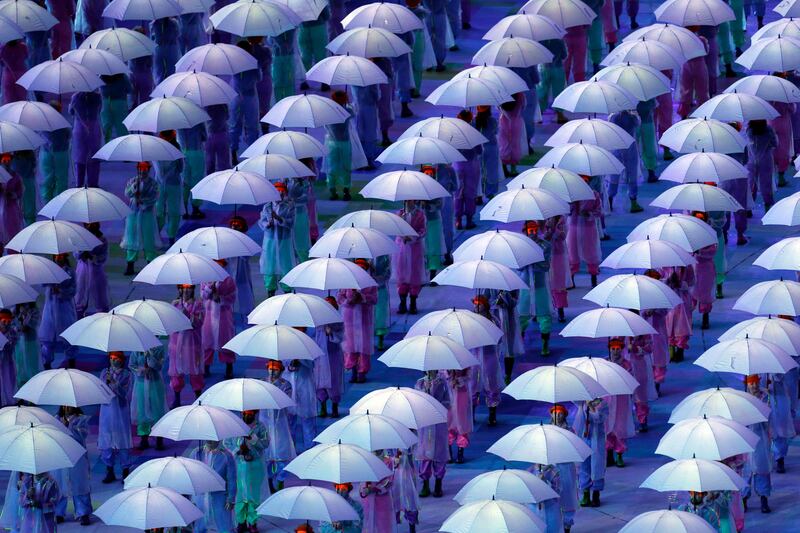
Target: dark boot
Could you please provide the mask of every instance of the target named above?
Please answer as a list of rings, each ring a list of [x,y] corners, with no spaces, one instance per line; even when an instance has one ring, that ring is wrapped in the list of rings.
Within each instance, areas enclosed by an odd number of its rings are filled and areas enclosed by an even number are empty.
[[[658,181],[658,179],[653,169],[648,169],[647,173],[648,173],[647,179],[647,183],[654,183]]]
[[[661,383],[655,383],[655,389],[657,393],[657,397],[661,397]]]
[[[565,315],[564,308],[558,308],[557,310],[558,322],[563,323],[565,322]]]
[[[638,425],[638,431],[641,433],[645,433],[649,430],[647,422],[640,422]]]
[[[761,512],[765,514],[767,513],[771,513],[771,509],[768,503],[768,499],[765,495],[760,497],[761,508]]]
[[[83,515],[80,519],[80,525],[83,526],[88,526],[91,524],[91,520],[89,515]]]
[[[146,450],[150,448],[149,439],[148,435],[144,435],[140,437],[140,442],[138,447],[136,448],[141,451]]]
[[[778,174],[778,178],[777,183],[778,187],[785,187],[789,184],[785,178],[785,173],[783,172],[779,172]]]
[[[639,28],[640,26],[635,18],[632,18],[631,21],[631,25],[630,23],[631,30],[635,30]]]
[[[460,447],[458,447],[456,460],[456,464],[463,464],[464,462],[464,448]]]
[[[432,280],[434,279],[437,274],[437,270],[435,269],[430,269],[429,272],[429,276],[430,280],[429,285],[432,287],[438,286],[438,283]]]
[[[180,393],[175,391],[173,400],[170,409],[174,409],[180,406]]]
[[[405,314],[408,312],[407,303],[407,295],[400,295],[400,301],[398,309],[398,314]]]
[[[126,268],[124,272],[125,277],[126,276],[133,276],[135,272],[134,273],[134,268],[135,262],[133,261],[127,261]]]
[[[401,117],[404,118],[412,117],[413,113],[410,108],[408,103],[406,102],[402,102],[401,105]]]
[[[128,476],[130,472],[130,469],[128,468],[123,468],[122,470],[122,474],[121,479],[124,481]]]
[[[192,209],[191,218],[194,219],[204,219],[206,215],[200,210],[198,206],[193,205]]]
[[[606,467],[609,467],[614,466],[615,462],[614,461],[614,453],[612,449],[607,449],[606,452]]]
[[[724,298],[723,293],[723,286],[721,283],[717,283],[719,284],[716,284],[716,299],[722,299]]]
[[[466,216],[466,222],[465,229],[473,229],[477,227],[473,220],[472,216],[467,215],[469,216]]]
[[[339,196],[337,191],[335,188],[331,188],[330,190],[329,188],[329,198],[332,202],[333,201],[339,200]]]
[[[785,463],[785,459],[783,458],[778,458],[776,461],[776,472],[781,474],[786,473]]]
[[[381,334],[377,336],[378,338],[378,343],[377,348],[379,351],[383,351],[385,349],[384,342],[384,335]]]
[[[116,481],[116,479],[113,467],[107,466],[106,469],[106,476],[103,478],[102,483],[105,484],[109,484]]]
[[[725,77],[728,78],[733,78],[737,77],[737,75],[733,68],[731,63],[727,63],[725,66]]]
[[[639,204],[636,198],[632,198],[630,201],[630,213],[638,213],[644,211],[643,207]]]
[[[666,161],[670,161],[674,159],[674,157],[669,148],[664,147],[663,150],[663,160]]]
[[[320,408],[318,416],[321,418],[326,418],[328,417],[327,404],[327,400],[324,400],[320,402]]]
[[[448,447],[448,464],[452,464],[454,462],[453,457],[453,453],[452,444],[449,444]]]
[[[416,525],[410,523],[409,526],[409,533],[416,533]]]
[[[488,426],[493,427],[497,425],[497,408],[496,406],[494,407],[489,407],[489,409]]]
[[[625,465],[623,458],[623,453],[619,452],[616,455],[616,461],[615,463],[618,468],[623,468]]]
[[[202,389],[198,389],[193,391],[195,395],[196,399],[200,397],[201,396],[203,392]]]
[[[541,336],[542,346],[541,351],[541,355],[545,357],[550,355],[549,344],[550,337],[550,333],[542,333]]]
[[[71,357],[66,360],[66,368],[71,369],[75,369],[76,367],[76,359],[73,357]]]
[[[600,505],[600,491],[596,490],[592,492],[591,507],[599,507]]]
[[[565,124],[568,120],[564,113],[560,111],[556,111],[556,123],[559,124]]]
[[[594,288],[597,286],[598,281],[597,276],[596,274],[592,274],[591,277],[591,287]]]
[[[745,513],[748,512],[748,497],[743,497],[742,499],[743,509]]]
[[[706,330],[710,328],[710,326],[709,313],[703,313],[702,316],[701,329]]]
[[[590,491],[588,490],[584,490],[582,494],[582,496],[578,504],[582,507],[587,507],[589,506],[591,501],[590,498]]]
[[[234,377],[233,370],[233,363],[226,363],[225,366],[225,370],[224,379],[228,380],[233,378]]]
[[[320,92],[329,92],[331,89],[330,85],[326,84],[327,83],[322,83],[320,87]]]
[[[268,486],[270,494],[274,494],[276,491],[275,487],[274,486],[273,480],[272,478],[268,478]]]
[[[237,523],[237,533],[247,533],[247,524],[245,523]]]
[[[434,486],[433,497],[438,498],[442,497],[443,495],[442,484],[442,478],[437,478],[436,477]]]
[[[613,202],[614,198],[613,196],[609,196],[608,198],[609,210],[612,211],[613,211]]]
[[[505,357],[504,360],[505,379],[505,383],[508,384],[511,382],[511,378],[513,371],[514,361],[514,357]]]
[[[683,362],[684,360],[684,348],[680,347],[678,347],[677,350],[677,357],[676,361],[679,362]]]
[[[335,419],[339,418],[339,404],[334,402],[332,404],[331,418]]]
[[[65,517],[61,516],[56,516],[55,520],[56,522],[56,524],[61,524],[65,522]]]
[[[763,27],[764,23],[764,17],[762,16],[757,16],[757,25],[758,29],[761,29]]]
[[[211,366],[207,364],[205,365],[204,366],[204,376],[205,378],[209,378],[211,375]]]
[[[155,449],[159,451],[161,451],[165,449],[164,443],[163,441],[163,437],[156,437],[156,442]]]
[[[422,481],[422,487],[419,493],[419,497],[424,498],[429,497],[431,494],[430,486],[428,478]]]
[[[358,372],[356,368],[354,367],[352,370],[352,374],[350,379],[349,382],[352,383],[357,383],[358,381]]]
[[[411,295],[410,298],[410,303],[409,308],[408,310],[409,314],[414,315],[418,314],[417,303],[417,296]]]
[[[349,188],[343,188],[343,195],[342,197],[343,201],[349,201],[352,199],[351,196]]]
[[[238,165],[238,154],[236,150],[232,149],[231,150],[231,162],[232,166],[234,166]]]

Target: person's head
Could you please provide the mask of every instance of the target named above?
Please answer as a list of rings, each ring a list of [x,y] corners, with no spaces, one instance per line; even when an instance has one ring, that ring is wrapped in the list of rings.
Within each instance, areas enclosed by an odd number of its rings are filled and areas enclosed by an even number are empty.
[[[89,222],[83,224],[85,229],[91,233],[96,236],[100,236],[101,235],[100,224],[99,222]]]
[[[296,533],[314,533],[314,528],[307,523],[300,525],[296,527],[295,532]]]
[[[580,174],[580,177],[585,183],[589,184],[592,178],[592,177],[588,175]]]
[[[158,137],[174,145],[177,141],[177,134],[176,130],[166,130],[159,132]]]
[[[4,308],[0,310],[0,323],[4,328],[9,326],[13,320],[13,314],[11,310]]]
[[[693,506],[698,506],[702,504],[706,496],[706,492],[694,491],[689,491],[690,499]]]
[[[491,106],[487,105],[477,105],[476,110],[478,115],[484,114],[491,114]]]
[[[619,359],[621,355],[624,348],[624,340],[618,337],[610,338],[608,343],[609,353],[612,360]]]
[[[404,210],[407,212],[413,211],[417,205],[417,201],[415,200],[405,200],[404,203]]]
[[[347,497],[352,490],[353,486],[352,483],[338,483],[334,485],[334,489],[340,496]]]
[[[220,445],[220,442],[215,440],[209,440],[204,442],[207,449],[214,450],[218,449]]]
[[[700,31],[700,26],[696,25],[690,25],[692,26],[687,26],[687,29],[692,32],[696,34]]]
[[[406,0],[406,5],[409,9],[413,9],[417,8],[420,4],[420,0]]]
[[[222,258],[218,259],[216,259],[213,261],[221,267],[224,268],[228,265],[228,261],[226,259]]]
[[[53,261],[57,264],[62,267],[70,265],[69,260],[69,255],[65,253],[60,253],[62,254],[57,254],[53,256]]]
[[[288,188],[286,182],[282,181],[278,181],[274,183],[274,188],[278,191],[281,196],[281,198],[285,198],[287,194],[288,190]]]
[[[348,95],[346,91],[340,90],[335,90],[331,95],[331,99],[338,104],[342,106],[347,105],[348,101]]]
[[[71,417],[69,416],[79,415],[83,413],[79,407],[75,407],[66,405],[63,405],[59,407],[57,415],[61,417],[66,418]]]
[[[257,410],[246,410],[242,412],[242,420],[247,424],[252,424],[256,419],[258,412]]]
[[[368,272],[370,268],[370,264],[368,260],[364,258],[358,258],[354,261],[357,266]]]
[[[143,177],[148,175],[152,166],[150,162],[147,161],[137,162],[136,168],[138,176]]]
[[[538,235],[539,229],[539,223],[533,220],[529,220],[524,223],[523,228],[524,233],[529,236],[534,236]]]
[[[422,165],[421,168],[421,172],[433,178],[437,177],[436,176],[436,170],[435,166],[431,165]]]
[[[194,298],[195,290],[194,285],[190,284],[181,284],[177,286],[178,291],[178,295],[181,299],[186,300],[190,300]]]
[[[768,130],[768,126],[767,121],[763,119],[753,120],[749,121],[748,125],[748,129],[750,133],[754,135],[758,135],[765,134]]]
[[[483,315],[488,314],[489,310],[489,300],[487,296],[483,295],[477,295],[472,300],[475,312]]]
[[[550,410],[551,422],[557,425],[561,425],[566,421],[567,412],[566,408],[560,405],[554,405]]]
[[[259,45],[263,43],[264,38],[261,36],[252,36],[247,38],[247,39],[251,45]]]
[[[253,49],[252,45],[248,40],[244,39],[237,41],[236,46],[245,51],[248,53],[251,53]]]
[[[760,376],[756,374],[752,374],[745,377],[745,384],[748,392],[754,394],[760,391]]]
[[[708,215],[706,212],[698,211],[692,211],[691,215],[696,218],[705,222],[708,222]]]
[[[11,153],[7,152],[6,153],[2,153],[0,156],[0,164],[1,164],[6,167],[9,167],[12,161],[13,157]]]
[[[436,370],[429,370],[425,372],[425,378],[431,381],[435,379],[438,375],[438,371]]]
[[[471,123],[473,119],[473,115],[471,111],[467,109],[463,109],[458,113],[457,118],[458,118],[468,123]]]
[[[283,372],[284,368],[282,361],[273,359],[269,359],[266,366],[270,380],[276,380],[280,377]]]
[[[333,307],[338,310],[339,308],[338,302],[335,297],[329,295],[324,298],[326,302],[330,304]]]
[[[245,233],[248,231],[249,227],[245,219],[241,216],[235,215],[230,219],[228,224],[230,228],[240,232]]]
[[[652,279],[659,280],[661,280],[662,276],[660,272],[658,270],[654,269],[649,269],[644,272],[644,275]]]
[[[124,366],[125,360],[124,352],[120,351],[110,351],[109,354],[109,361],[111,366],[115,368],[121,368]]]

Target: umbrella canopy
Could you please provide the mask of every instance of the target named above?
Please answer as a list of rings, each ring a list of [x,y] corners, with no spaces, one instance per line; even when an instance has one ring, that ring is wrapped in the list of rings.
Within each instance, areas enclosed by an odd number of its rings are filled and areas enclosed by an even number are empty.
[[[37,255],[25,253],[19,253],[17,254],[11,254],[0,257],[0,273],[7,274],[18,278],[30,285],[57,284],[70,277],[62,268],[51,260]]]
[[[659,269],[667,267],[688,266],[697,262],[689,252],[670,242],[650,238],[643,240],[629,242],[617,248],[602,261],[601,266],[616,269]]]
[[[713,152],[695,152],[680,156],[669,164],[662,172],[658,179],[682,184],[698,182],[719,184],[724,181],[747,178],[748,174],[745,166],[729,155]]]
[[[11,308],[20,303],[35,302],[39,295],[37,291],[21,279],[10,274],[0,273],[0,308]]]
[[[261,252],[261,246],[243,232],[225,227],[214,226],[196,229],[184,235],[169,248],[166,253],[177,253],[182,250],[204,256],[210,259],[217,260],[238,257],[248,257]]]
[[[800,13],[800,5],[797,5],[797,2],[793,0],[781,0],[772,10],[780,14],[784,17],[797,17]]]
[[[657,23],[648,26],[642,27],[633,31],[622,40],[625,41],[634,41],[643,38],[660,42],[673,50],[679,51],[680,56],[688,60],[706,55],[705,45],[698,36],[683,26],[666,23]]]
[[[592,338],[615,337],[634,337],[634,336],[655,334],[656,330],[644,319],[637,314],[626,309],[608,308],[595,309],[581,313],[572,320],[561,330],[560,335],[566,337],[585,337]]]
[[[586,25],[590,24],[597,15],[589,6],[579,0],[530,0],[517,12],[522,13],[536,14],[544,16],[565,29],[570,27]]]
[[[628,242],[652,239],[671,243],[687,252],[692,253],[700,249],[717,243],[717,234],[710,225],[696,217],[675,213],[671,213],[647,219],[635,227],[627,237]]]
[[[85,317],[74,323],[61,332],[61,337],[74,346],[82,346],[105,352],[119,351],[128,352],[145,352],[162,344],[150,330],[137,320],[128,316],[100,312]]]
[[[4,44],[8,42],[24,39],[25,36],[21,27],[15,22],[4,15],[0,15],[0,43]]]
[[[552,193],[540,188],[518,188],[501,192],[489,201],[480,211],[480,219],[496,221],[505,223],[532,220],[544,220],[551,217],[568,214],[570,210],[569,204],[565,201]]]
[[[392,418],[398,421],[408,428],[416,430],[432,425],[444,423],[447,421],[447,408],[429,394],[406,387],[389,387],[369,392],[365,395],[350,408],[350,414],[381,414]]]
[[[754,33],[750,40],[754,42],[766,38],[770,38],[779,36],[796,38],[800,37],[800,22],[794,18],[784,18],[765,24]],[[773,10],[781,12],[777,10],[782,7],[793,6],[788,9],[793,10],[800,13],[800,5],[796,5],[796,2],[792,0],[786,0],[779,3]]]
[[[197,399],[197,403],[234,411],[261,410],[272,410],[283,409],[294,405],[293,400],[279,388],[271,383],[260,379],[246,378],[235,378],[219,382],[209,388]]]
[[[91,233],[80,225],[61,220],[38,221],[28,225],[18,233],[6,244],[6,248],[24,253],[56,254],[89,251],[100,245],[101,241]]]
[[[229,276],[228,272],[212,260],[198,254],[187,252],[166,253],[157,257],[143,268],[132,281],[154,285],[171,285],[186,284],[197,285],[204,282],[222,281]]]
[[[777,201],[763,216],[761,222],[765,225],[780,225],[789,226],[800,225],[800,191]]]
[[[113,0],[104,8],[102,13],[103,17],[119,20],[145,21],[178,16],[182,13],[182,9],[176,0]]]
[[[541,189],[553,194],[566,202],[570,202],[594,199],[594,191],[579,175],[569,170],[553,167],[548,168],[533,168],[525,170],[507,184],[507,189]]]
[[[225,480],[210,467],[201,461],[185,457],[167,457],[148,460],[133,470],[124,481],[125,490],[148,487],[162,487],[170,489],[184,495],[196,495],[225,490]]]
[[[666,190],[650,202],[651,206],[667,209],[705,212],[714,211],[737,211],[744,209],[733,196],[721,188],[703,183],[691,183],[674,186]]]
[[[158,300],[142,298],[121,304],[113,308],[111,312],[116,315],[131,317],[143,325],[155,335],[164,336],[180,331],[184,331],[193,328],[189,318],[174,306],[166,302]]]
[[[564,124],[545,141],[545,146],[554,147],[569,143],[583,143],[596,145],[609,150],[620,150],[628,148],[634,141],[633,137],[622,128],[611,122],[599,119],[584,118],[570,121]],[[570,88],[576,87],[574,83]],[[566,93],[562,92],[559,97]]]
[[[50,405],[80,407],[88,405],[107,404],[115,396],[105,383],[92,374],[75,369],[53,369],[39,372],[23,385],[14,396],[18,399],[25,400],[38,405]]]
[[[551,149],[541,157],[534,167],[540,168],[557,167],[569,170],[581,175],[591,176],[621,173],[624,168],[621,162],[609,151],[595,145],[580,143],[568,143]]]
[[[621,395],[632,394],[639,385],[638,381],[623,367],[604,358],[594,357],[589,356],[585,357],[569,358],[558,363],[558,367],[568,367],[573,368],[588,375],[604,388],[611,395]]]
[[[661,71],[680,71],[681,67],[685,60],[678,50],[673,49],[657,40],[643,37],[636,40],[624,41],[613,49],[601,62],[602,67],[623,63],[636,63],[648,65]]]
[[[683,420],[671,427],[661,439],[655,453],[668,456],[674,459],[686,459],[695,458],[720,461],[735,455],[749,453],[753,451],[759,439],[758,435],[739,422],[718,417],[702,417]]]
[[[558,493],[533,473],[526,470],[505,469],[486,472],[475,477],[465,484],[453,498],[457,502],[462,505],[480,500],[489,500],[493,499],[509,501],[524,504],[535,504],[550,499],[559,498]]]
[[[342,317],[338,310],[324,299],[314,295],[298,293],[286,293],[268,298],[259,304],[248,316],[248,323],[268,325],[276,324],[297,327],[310,327],[314,328],[328,324],[342,322]]]
[[[60,421],[42,408],[31,406],[7,406],[0,409],[0,432],[13,426],[25,426],[30,427],[32,423],[34,426],[47,425],[55,427],[66,433],[68,430]]]
[[[116,526],[131,527],[143,530],[168,527],[180,527],[185,526],[203,517],[203,513],[186,498],[171,489],[163,487],[145,487],[121,491],[106,501],[92,513],[108,526]]]
[[[256,510],[259,515],[273,516],[288,519],[317,520],[330,523],[342,521],[359,521],[359,516],[348,501],[333,490],[312,486],[296,486],[284,488],[267,498]]]
[[[404,170],[383,173],[372,179],[361,189],[360,193],[363,197],[379,199],[390,201],[421,200],[432,200],[450,196],[449,192],[433,178],[424,173],[410,170]]]
[[[209,21],[214,30],[227,32],[242,37],[261,37],[268,36],[273,37],[295,28],[302,22],[301,17],[284,5],[277,2],[259,1],[245,1],[232,3],[218,9],[209,17]]]
[[[612,82],[594,78],[590,80],[573,83],[556,96],[552,104],[553,107],[576,113],[609,114],[624,110],[634,109],[639,100],[631,93],[622,87]],[[600,143],[587,142],[591,144],[596,144],[608,148]],[[569,142],[578,142],[584,139],[577,139]],[[547,146],[557,146],[548,143]],[[631,144],[631,140],[624,148]]]
[[[556,23],[543,15],[522,13],[505,17],[496,23],[483,35],[483,39],[490,41],[514,36],[539,41],[555,39],[560,39],[565,35],[565,30]]]
[[[410,46],[393,33],[386,29],[377,27],[360,27],[345,31],[328,43],[326,47],[333,54],[358,56],[362,58],[397,57],[411,52]]]
[[[300,160],[307,158],[316,158],[323,157],[326,153],[326,149],[323,144],[307,133],[284,130],[265,134],[260,137],[240,154],[242,158],[249,158],[264,154],[275,154],[282,155]]]
[[[78,223],[86,223],[121,220],[131,213],[130,207],[114,194],[100,188],[81,187],[64,190],[40,209],[38,214],[47,218],[65,220]]]
[[[800,39],[780,35],[773,37],[767,37],[754,41],[740,56],[736,58],[735,62],[750,70],[756,70],[776,72],[786,72],[800,68]]]
[[[544,533],[546,529],[545,523],[526,506],[514,502],[490,499],[468,503],[460,507],[445,520],[439,531],[451,533],[476,533],[489,530],[498,532],[519,533]]]
[[[208,201],[220,205],[260,205],[279,200],[281,195],[270,182],[263,176],[254,172],[247,172],[236,168],[215,172],[200,180],[191,190],[193,199]]]
[[[124,61],[110,52],[103,50],[91,48],[85,48],[83,49],[71,50],[61,55],[59,59],[79,64],[86,68],[91,72],[98,76],[109,76],[121,74],[129,74],[130,70]]]
[[[748,94],[759,97],[770,102],[776,102],[791,103],[800,102],[800,89],[791,82],[783,78],[772,75],[750,75],[736,81],[723,92],[728,93]],[[764,26],[766,27],[781,21],[777,21]],[[800,37],[800,26],[797,37]],[[793,21],[796,25],[799,21]]]
[[[740,153],[745,150],[747,142],[739,132],[731,126],[718,120],[709,118],[692,118],[682,120],[672,125],[659,139],[659,144],[680,153],[701,152]]]
[[[86,453],[86,449],[60,427],[43,424],[37,425],[32,422],[28,425],[19,425],[7,427],[0,432],[0,470],[8,470],[33,474],[38,474],[74,466],[77,461]]]
[[[585,299],[602,306],[611,306],[620,308],[641,310],[654,309],[671,309],[682,303],[682,299],[669,287],[663,282],[644,275],[627,274],[613,276],[605,280],[591,290],[584,298]]]
[[[59,22],[48,10],[31,0],[15,0],[0,2],[0,15],[8,19],[12,22],[17,25],[22,32],[45,31],[49,30]]]
[[[571,431],[554,425],[541,424],[519,425],[495,442],[487,451],[508,461],[516,461],[539,464],[580,463],[592,454],[591,450],[585,442]]]
[[[735,20],[735,16],[732,9],[723,0],[666,0],[655,11],[656,21],[673,24],[684,27],[698,25],[705,25],[716,26],[724,22]]]
[[[502,264],[510,268],[519,269],[531,264],[544,261],[544,253],[541,247],[528,237],[520,233],[497,229],[470,237],[453,252],[453,258],[457,261],[467,261],[484,259]]]
[[[216,76],[232,76],[239,73],[258,68],[258,63],[255,57],[240,47],[224,43],[210,43],[205,45],[195,47],[185,53],[175,65],[176,72],[191,72],[200,71]]]
[[[535,368],[520,375],[504,388],[503,392],[516,399],[540,401],[554,404],[565,402],[589,401],[610,394],[601,385],[590,376],[574,368],[548,365]]]
[[[362,27],[382,28],[396,34],[400,34],[423,29],[423,22],[410,10],[406,6],[392,3],[377,2],[358,7],[345,16],[341,23],[346,30]]]
[[[618,63],[604,68],[595,75],[593,79],[605,80],[614,83],[626,89],[640,101],[645,101],[670,92],[670,80],[660,71],[648,65],[636,63]]]
[[[378,286],[376,282],[365,270],[348,260],[337,258],[318,258],[308,260],[296,266],[279,281],[291,287],[321,290],[354,289],[361,289]]]
[[[494,65],[515,68],[525,68],[544,63],[550,63],[553,59],[553,53],[537,41],[524,38],[511,36],[491,41],[480,48],[472,58],[472,64],[477,65]]]
[[[704,519],[700,516],[690,512],[673,510],[651,511],[638,515],[625,524],[618,533],[712,533],[716,530]]]
[[[85,39],[78,48],[81,49],[96,49],[106,51],[111,53],[123,61],[128,61],[135,58],[153,55],[155,48],[155,43],[147,36],[141,33],[125,28],[112,28],[94,32]]]
[[[28,150],[34,150],[45,144],[45,139],[33,130],[24,125],[6,121],[0,121],[0,152],[4,153]]]
[[[455,369],[459,370],[480,364],[471,352],[462,345],[444,336],[432,335],[429,331],[427,335],[409,336],[391,346],[377,359],[390,367],[405,368],[424,371],[435,370],[448,370]]]
[[[207,440],[220,441],[230,438],[243,436],[249,434],[250,428],[237,416],[225,409],[198,403],[174,408],[161,417],[152,427],[151,436],[167,438],[174,441],[193,440]]]
[[[417,236],[417,233],[410,224],[401,217],[393,213],[386,211],[371,209],[349,212],[342,216],[334,222],[326,231],[337,229],[354,227],[357,228],[367,228],[376,230],[389,236],[394,236],[407,237]]]
[[[673,408],[669,421],[672,424],[685,420],[706,416],[723,418],[736,421],[741,424],[749,425],[768,421],[770,409],[766,403],[746,392],[726,387],[721,388],[717,387],[696,392],[688,396]]]
[[[386,75],[375,63],[363,57],[352,55],[328,56],[318,62],[309,69],[306,74],[306,80],[335,86],[340,85],[349,85],[363,87],[371,85],[384,84],[389,83]]]
[[[435,105],[443,105],[466,108],[482,105],[499,106],[514,99],[501,86],[492,81],[467,76],[445,82],[434,89],[425,100]]]
[[[489,319],[471,311],[453,308],[430,312],[419,319],[412,325],[405,337],[410,337],[430,334],[444,336],[460,344],[468,349],[494,345],[498,343],[503,334],[502,330]]]
[[[315,128],[333,124],[344,123],[351,115],[347,110],[337,103],[329,98],[311,94],[305,94],[286,97],[275,103],[260,121],[282,128]]]
[[[746,338],[761,339],[776,344],[793,357],[800,356],[800,326],[792,320],[769,317],[756,317],[736,324],[724,332],[717,340],[723,341]]]
[[[769,120],[779,116],[778,111],[763,98],[743,93],[724,93],[715,96],[701,104],[690,116],[696,118],[708,117],[725,122],[748,122],[752,120]]]
[[[465,157],[456,149],[444,141],[438,139],[418,136],[416,137],[397,140],[384,150],[376,159],[380,163],[401,165],[448,164],[465,161]]]
[[[490,65],[481,65],[461,70],[452,77],[452,80],[464,78],[468,77],[494,83],[499,86],[507,93],[511,95],[521,92],[526,92],[529,88],[525,80],[512,70],[504,66]]]
[[[759,315],[783,315],[796,316],[800,315],[800,283],[793,281],[773,280],[758,283],[748,288],[734,304],[733,309]]]
[[[126,161],[131,162],[154,161],[173,161],[184,157],[182,152],[170,143],[165,140],[153,135],[137,134],[130,134],[115,138],[108,142],[95,153],[93,158],[108,161]]]
[[[398,248],[394,241],[379,231],[365,228],[350,227],[326,231],[309,250],[309,257],[365,258],[372,259],[385,255],[391,255],[397,252]]]
[[[788,237],[772,245],[759,255],[753,263],[753,265],[762,267],[769,270],[800,270],[800,265],[798,262],[798,250],[800,250],[800,237]]]
[[[21,101],[6,104],[0,107],[0,121],[15,123],[23,125],[35,131],[53,131],[64,128],[70,127],[70,123],[65,119],[63,115],[50,105],[42,102]]]
[[[458,261],[450,265],[437,274],[432,281],[440,285],[461,287],[472,289],[494,289],[508,291],[527,288],[527,284],[521,279],[519,275],[506,266],[496,262],[485,260],[470,260],[468,261]]]
[[[227,105],[233,102],[236,93],[230,85],[216,76],[203,72],[191,71],[193,72],[177,72],[169,76],[159,83],[150,94],[151,97],[164,97],[171,96],[184,97],[192,101],[199,106],[204,107],[212,105]]]
[[[286,466],[285,470],[296,475],[300,478],[338,483],[377,481],[391,475],[391,471],[386,466],[383,461],[370,452],[358,446],[348,444],[337,443],[333,444],[319,444],[299,455]]]
[[[441,116],[428,118],[415,123],[404,132],[398,139],[402,139],[419,136],[436,138],[444,141],[458,149],[469,149],[487,142],[489,140],[470,124],[461,119]]]
[[[364,413],[366,414],[351,414],[335,422],[322,431],[313,441],[323,444],[333,444],[340,443],[354,445],[369,451],[389,449],[409,449],[418,442],[417,436],[397,420],[383,415]]]
[[[132,110],[123,121],[128,130],[156,133],[167,130],[188,129],[210,120],[208,113],[190,99],[176,96],[154,98],[141,104]]]
[[[726,490],[731,491],[739,491],[746,485],[745,481],[733,470],[720,462],[703,459],[682,459],[675,460],[660,467],[649,476],[639,487],[648,488],[661,492],[682,491],[692,491],[701,492]]]
[[[316,21],[322,12],[328,5],[328,0],[270,0],[284,5],[300,17],[302,21],[307,22]]]
[[[792,357],[778,345],[761,339],[746,338],[719,342],[708,349],[693,363],[712,372],[726,372],[744,375],[759,374],[783,374],[798,366]]]
[[[293,327],[275,324],[273,325],[254,325],[242,331],[225,344],[223,348],[242,356],[247,356],[288,361],[297,359],[302,360],[313,360],[323,355],[322,349],[305,333]]]

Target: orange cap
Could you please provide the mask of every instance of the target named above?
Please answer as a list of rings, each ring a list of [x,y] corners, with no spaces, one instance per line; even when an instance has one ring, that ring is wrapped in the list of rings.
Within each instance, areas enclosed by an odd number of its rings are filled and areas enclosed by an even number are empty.
[[[561,413],[566,415],[568,410],[564,407],[560,405],[555,405],[549,409],[550,414],[555,413]]]
[[[266,366],[268,370],[278,370],[282,371],[284,369],[284,365],[282,361],[274,359],[269,359]]]
[[[745,384],[758,383],[760,383],[760,376],[756,374],[752,374],[745,377]]]
[[[473,297],[472,302],[475,305],[488,305],[489,303],[488,297],[484,295],[480,295]]]
[[[609,349],[623,349],[624,347],[624,341],[621,339],[610,339],[608,343]]]
[[[136,166],[137,171],[140,170],[148,170],[152,167],[151,163],[146,161],[141,161],[143,162],[138,162]]]
[[[361,258],[357,258],[354,262],[356,265],[366,270],[367,269],[369,268],[369,262],[367,259]]]
[[[109,358],[113,360],[114,359],[123,360],[124,362],[124,353],[121,351],[112,351],[110,352],[109,353]]]

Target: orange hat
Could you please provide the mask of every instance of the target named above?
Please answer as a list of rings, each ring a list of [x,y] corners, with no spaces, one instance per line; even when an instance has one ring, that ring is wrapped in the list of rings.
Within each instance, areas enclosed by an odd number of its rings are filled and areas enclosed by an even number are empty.
[[[228,263],[228,262],[225,258],[221,258],[219,259],[215,259],[214,262],[218,264],[220,266],[224,268]]]
[[[756,374],[752,374],[745,377],[745,384],[758,383],[760,383],[760,376]]]
[[[488,297],[484,295],[480,295],[473,297],[472,302],[475,305],[488,305],[489,303]]]
[[[717,186],[717,183],[712,181],[707,181],[709,182],[702,182],[706,185],[713,186]]]
[[[236,215],[231,218],[228,223],[229,227],[239,231],[246,232],[248,228],[248,225],[246,221],[243,217]]]
[[[288,188],[285,182],[281,181],[278,181],[274,183],[274,187],[280,192],[282,193],[286,193],[288,189]]]
[[[5,164],[10,162],[13,158],[12,154],[10,153],[2,153],[2,155],[0,155],[0,163]]]
[[[335,297],[331,296],[327,296],[323,299],[336,309],[340,308],[339,307],[338,302]]]
[[[346,105],[348,102],[348,95],[346,91],[340,90],[336,90],[331,95],[331,99],[335,102],[341,105]]]
[[[56,254],[53,256],[53,260],[54,262],[58,262],[62,260],[64,260],[68,258],[68,254],[64,253],[59,253],[61,254]]]
[[[243,416],[250,415],[257,415],[258,411],[256,410],[246,410],[242,411],[242,413]]]
[[[340,490],[345,489],[349,492],[353,488],[353,484],[348,482],[349,483],[340,483],[334,484],[334,490]]]
[[[354,262],[355,264],[365,270],[369,268],[369,262],[367,259],[361,258],[356,258]]]
[[[708,216],[707,213],[700,211],[693,211],[691,215],[701,220],[706,221],[708,220]]]
[[[13,317],[13,313],[8,309],[3,308],[5,309],[0,309],[0,320],[11,320]]]
[[[421,168],[421,172],[431,177],[435,177],[436,171],[435,167],[431,165],[422,165]]]
[[[194,288],[194,285],[192,284],[180,284],[176,286],[179,289]]]
[[[302,524],[298,526],[295,530],[295,533],[314,533],[313,529],[310,525],[306,523],[307,524]]]
[[[485,105],[480,105],[476,106],[477,113],[486,112],[487,112],[491,110],[491,106]]]
[[[530,235],[538,233],[539,225],[537,221],[533,220],[529,220],[525,222],[523,227],[524,231],[527,235]]]
[[[548,410],[551,414],[555,413],[559,413],[559,412],[565,415],[567,414],[567,409],[561,405],[556,404]]]
[[[624,347],[624,341],[621,339],[612,338],[614,339],[610,339],[608,343],[609,349],[623,349]]]
[[[591,180],[591,176],[581,174],[580,176],[583,181],[587,183],[589,183]]]
[[[266,366],[268,370],[277,370],[281,371],[284,369],[284,365],[282,361],[274,359],[269,359]]]
[[[646,276],[656,280],[660,280],[662,277],[661,273],[654,269],[649,269],[643,274]]]
[[[115,360],[113,359],[115,359],[124,361],[125,357],[123,352],[121,351],[113,351],[109,352],[109,359]]]
[[[176,131],[174,130],[167,130],[159,132],[158,136],[163,139],[169,141],[174,140],[176,137]]]
[[[466,122],[470,123],[473,119],[473,115],[471,111],[464,109],[458,113],[457,118],[461,119]]]
[[[143,162],[138,162],[136,166],[137,171],[142,170],[147,171],[145,170],[149,170],[152,166],[150,162],[146,161],[141,161]]]

